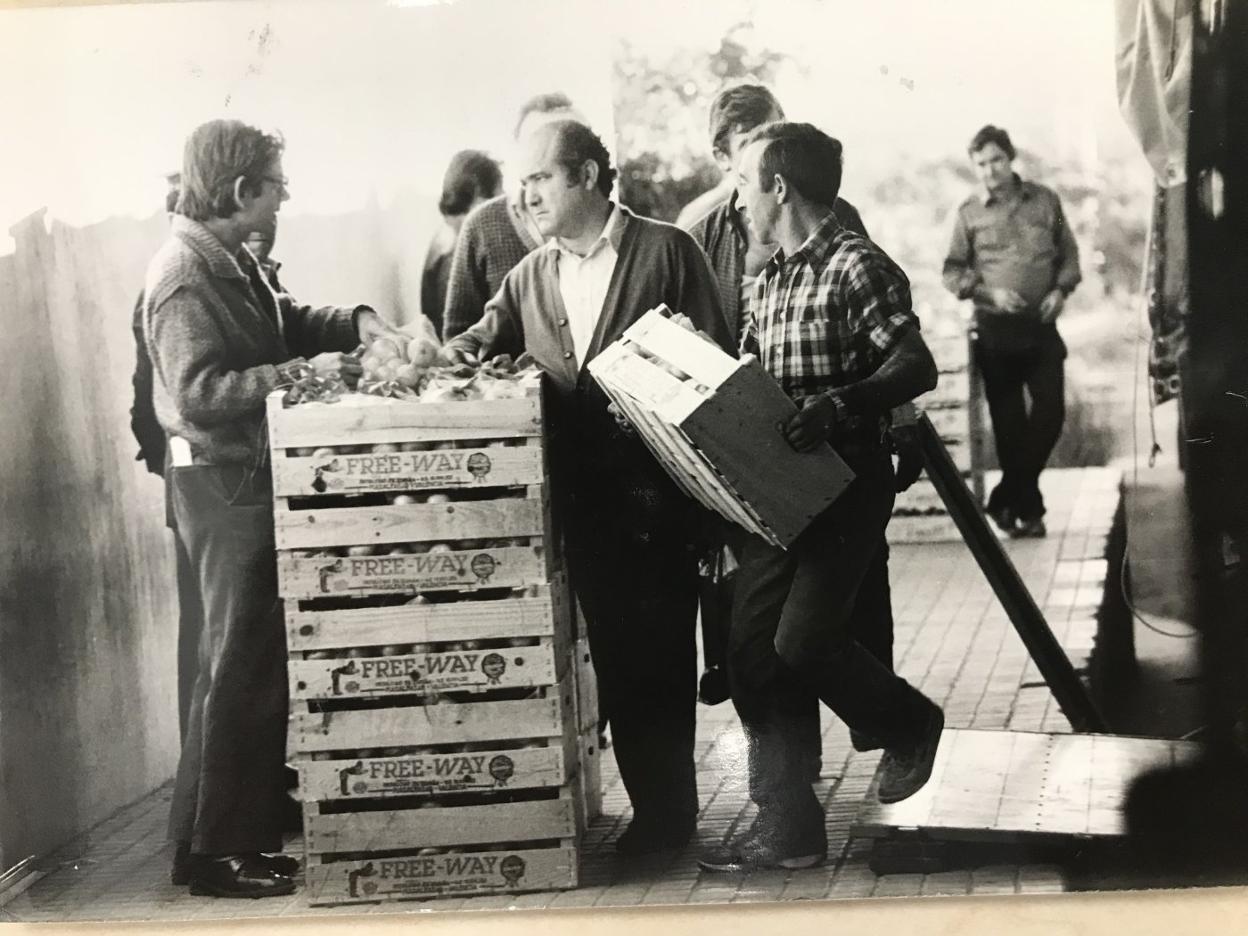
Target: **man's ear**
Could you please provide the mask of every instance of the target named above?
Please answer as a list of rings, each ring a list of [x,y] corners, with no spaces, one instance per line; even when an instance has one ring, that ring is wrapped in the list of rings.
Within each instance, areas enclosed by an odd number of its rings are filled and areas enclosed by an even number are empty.
[[[234,180],[233,191],[233,197],[235,202],[236,210],[241,210],[245,208],[243,197],[243,187],[245,184],[245,177],[240,175]]]
[[[775,174],[773,177],[773,189],[775,192],[777,204],[782,204],[786,202],[789,189],[786,181],[783,175]]]
[[[593,160],[586,160],[582,165],[582,183],[587,191],[594,190],[597,186],[599,168],[597,163]]]

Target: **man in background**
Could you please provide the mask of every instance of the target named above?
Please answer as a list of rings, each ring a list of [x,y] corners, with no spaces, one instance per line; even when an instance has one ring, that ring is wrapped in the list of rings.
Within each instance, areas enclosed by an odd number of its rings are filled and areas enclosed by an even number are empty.
[[[959,298],[974,301],[974,360],[982,375],[1002,477],[987,499],[986,511],[1003,532],[1013,537],[1043,537],[1045,507],[1038,480],[1060,435],[1064,416],[1064,361],[1067,351],[1055,324],[1065,301],[1081,280],[1077,246],[1055,191],[1020,178],[1012,167],[1016,152],[1007,131],[988,124],[975,135],[967,150],[984,190],[970,196],[959,206],[943,271],[944,285]]]
[[[444,223],[435,234],[428,248],[421,277],[421,311],[431,322],[440,338],[450,278],[450,270],[456,239],[468,214],[480,204],[499,195],[502,189],[502,178],[499,164],[485,153],[477,150],[463,150],[453,156],[444,177],[438,208]]]
[[[543,236],[525,210],[522,192],[518,186],[516,191],[496,196],[479,207],[466,218],[457,237],[451,263],[442,331],[445,341],[453,338],[481,319],[486,303],[495,296],[505,276],[531,251],[543,242]],[[532,97],[521,107],[512,138],[519,144],[537,127],[554,119],[582,119],[565,93],[553,92]]]
[[[639,217],[610,200],[615,171],[600,139],[586,125],[566,119],[537,128],[526,140],[520,166],[527,207],[548,244],[529,254],[508,274],[481,321],[449,342],[443,351],[452,360],[528,351],[548,375],[551,389],[552,458],[571,581],[584,612],[600,696],[610,718],[617,764],[634,809],[633,820],[616,844],[621,854],[637,855],[682,847],[693,833],[698,808],[694,761],[696,665],[697,558],[694,543],[701,509],[679,490],[639,437],[619,425],[586,365],[646,312],[662,303],[681,312],[726,351],[732,344],[707,262],[690,235],[670,225]]]

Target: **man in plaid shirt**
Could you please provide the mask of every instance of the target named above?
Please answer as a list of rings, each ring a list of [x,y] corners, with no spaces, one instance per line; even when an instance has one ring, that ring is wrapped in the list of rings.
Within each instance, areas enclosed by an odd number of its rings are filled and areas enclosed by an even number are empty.
[[[882,802],[895,802],[914,794],[929,779],[944,721],[940,708],[899,677],[854,638],[852,614],[888,522],[894,499],[894,470],[884,438],[889,411],[936,386],[937,368],[919,333],[906,276],[873,242],[842,227],[833,210],[841,180],[841,144],[809,124],[776,122],[759,128],[751,137],[738,168],[738,209],[758,240],[781,245],[760,275],[747,310],[741,351],[754,354],[798,405],[799,412],[777,429],[799,453],[830,443],[855,472],[855,481],[786,551],[751,536],[742,544],[728,653],[733,699],[747,736],[751,796],[759,806],[757,820],[745,834],[699,860],[710,871],[765,867],[804,868],[824,861],[827,850],[822,808],[803,770],[799,721],[802,700],[812,691],[856,732],[884,747],[878,795]]]

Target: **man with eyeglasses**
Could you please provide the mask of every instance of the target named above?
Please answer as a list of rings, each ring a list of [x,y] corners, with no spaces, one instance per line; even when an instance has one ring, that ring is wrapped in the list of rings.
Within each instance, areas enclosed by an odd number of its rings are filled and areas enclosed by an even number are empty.
[[[286,650],[275,568],[271,473],[267,455],[265,402],[269,392],[293,381],[303,364],[322,376],[337,372],[350,381],[360,375],[360,364],[345,354],[362,341],[396,332],[368,306],[314,308],[278,301],[260,266],[243,244],[252,231],[272,229],[289,187],[282,169],[283,140],[237,121],[216,119],[193,130],[185,145],[179,198],[169,237],[148,266],[142,315],[144,340],[152,365],[152,397],[158,421],[169,438],[169,479],[177,532],[197,575],[205,613],[198,671],[173,795],[169,831],[176,845],[172,881],[190,885],[191,893],[224,897],[263,897],[292,893],[297,861],[281,854],[287,702]]]

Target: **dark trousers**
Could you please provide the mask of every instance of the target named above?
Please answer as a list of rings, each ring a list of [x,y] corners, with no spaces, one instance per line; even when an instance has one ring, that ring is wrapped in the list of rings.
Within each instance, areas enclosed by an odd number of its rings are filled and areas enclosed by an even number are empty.
[[[894,667],[893,655],[894,629],[888,568],[889,548],[886,539],[881,538],[861,583],[851,614],[850,628],[855,640],[892,671]],[[737,576],[735,572],[717,578],[705,577],[700,578],[700,606],[702,617],[703,655],[704,667],[723,666],[727,672],[727,648],[730,641],[732,600]],[[793,712],[803,756],[813,765],[819,764],[822,750],[822,735],[819,698],[803,685],[793,684],[786,688],[794,694],[793,703],[787,707]]]
[[[280,850],[286,732],[288,708],[285,637],[277,592],[271,485],[267,472],[254,475],[241,466],[193,466],[173,469],[171,478],[178,533],[196,572],[203,601],[205,623],[200,644],[199,667],[175,784],[169,827],[170,839],[188,843],[197,854],[226,854]]]
[[[990,494],[987,506],[989,512],[1007,508],[1024,520],[1038,519],[1046,512],[1039,486],[1039,477],[1060,436],[1064,417],[1064,361],[1066,349],[1055,329],[1027,345],[1019,348],[994,346],[981,338],[975,344],[975,362],[981,373],[992,422],[997,457],[1002,471],[1002,479]]]
[[[644,532],[635,514],[621,509],[620,501],[604,491],[580,496],[570,518],[567,554],[572,582],[584,611],[603,712],[609,715],[614,754],[637,819],[646,822],[692,822],[697,812],[694,753],[697,662],[696,637],[697,579],[696,558],[686,539],[674,530]]]
[[[801,767],[807,746],[799,726],[813,693],[853,730],[886,746],[905,745],[917,738],[929,703],[856,637],[854,624],[860,597],[868,599],[865,608],[882,599],[879,572],[874,575],[874,594],[861,595],[868,573],[879,566],[880,549],[894,499],[892,465],[885,451],[851,461],[857,476],[848,489],[786,550],[750,536],[741,548],[729,652],[729,668],[734,701],[747,737],[751,796],[764,809],[794,824],[813,820],[822,812]],[[883,637],[879,636],[876,652],[884,656]]]

